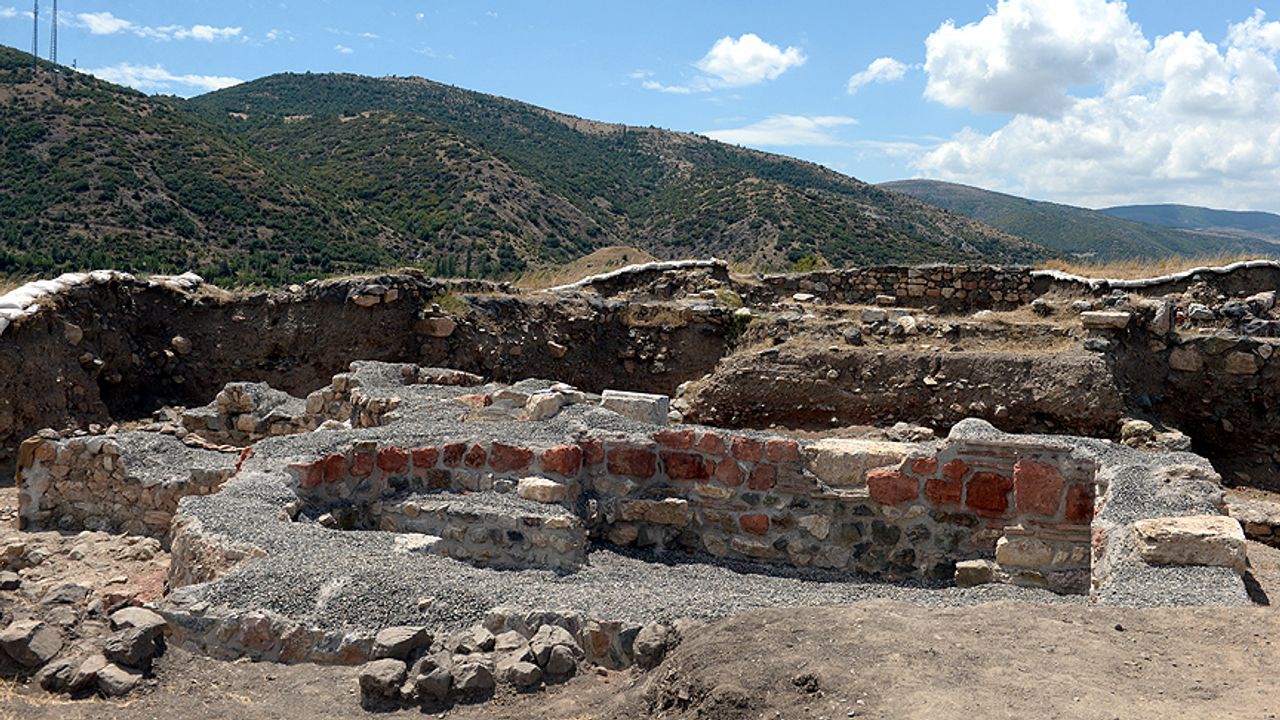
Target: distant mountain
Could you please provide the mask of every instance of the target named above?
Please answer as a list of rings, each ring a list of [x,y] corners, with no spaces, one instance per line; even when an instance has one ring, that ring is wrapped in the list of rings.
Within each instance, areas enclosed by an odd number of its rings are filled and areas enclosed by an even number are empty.
[[[45,63],[33,72],[30,54],[0,46],[0,276],[105,266],[155,273],[192,269],[227,283],[278,282],[409,264],[446,275],[511,276],[532,269],[556,268],[600,249],[625,244],[661,258],[714,255],[759,269],[787,269],[800,260],[820,258],[834,265],[923,261],[1018,262],[1044,257],[1044,249],[994,228],[803,161],[730,146],[692,134],[591,122],[518,102],[417,79],[302,74],[276,75],[190,100],[149,96]]]
[[[929,180],[905,180],[885,183],[879,186],[907,194],[952,212],[978,220],[1056,252],[1088,257],[1102,261],[1135,258],[1156,258],[1172,256],[1201,256],[1241,253],[1280,254],[1280,248],[1259,237],[1198,227],[1169,227],[1116,217],[1108,212],[1033,200],[959,184]]]
[[[1216,210],[1202,207],[1172,204],[1136,205],[1105,208],[1098,211],[1111,216],[1133,221],[1168,227],[1236,233],[1280,242],[1280,215],[1258,211],[1238,211]]]

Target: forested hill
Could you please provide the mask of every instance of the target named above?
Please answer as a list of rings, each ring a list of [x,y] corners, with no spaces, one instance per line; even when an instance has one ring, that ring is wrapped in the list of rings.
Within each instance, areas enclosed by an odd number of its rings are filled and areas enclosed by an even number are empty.
[[[341,75],[276,75],[190,100],[151,97],[46,63],[35,73],[28,54],[0,46],[0,275],[43,274],[95,266],[163,272],[191,269],[228,283],[275,282],[410,264],[446,275],[509,276],[537,266],[554,266],[611,245],[633,245],[659,257],[718,256],[763,269],[787,269],[796,264],[948,261],[1029,261],[1043,256],[1041,248],[982,224],[803,161],[728,146],[696,135],[591,122],[512,101],[422,80]]]

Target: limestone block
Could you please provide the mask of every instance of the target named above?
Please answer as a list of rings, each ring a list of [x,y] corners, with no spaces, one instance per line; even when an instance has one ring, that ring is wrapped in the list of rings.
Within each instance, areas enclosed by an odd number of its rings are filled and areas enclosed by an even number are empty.
[[[456,329],[457,324],[453,319],[446,317],[428,317],[420,320],[416,323],[415,328],[419,334],[425,335],[429,337],[442,338],[450,337]]]
[[[631,392],[606,389],[602,395],[601,406],[636,421],[659,425],[667,425],[670,408],[670,398],[665,395]]]
[[[1134,523],[1135,537],[1141,558],[1151,565],[1196,565],[1230,567],[1242,573],[1245,567],[1246,555],[1244,534],[1239,522],[1225,515],[1206,515],[1205,516],[1165,517],[1140,520]]]
[[[1080,317],[1083,326],[1087,329],[1123,330],[1130,324],[1131,314],[1123,311],[1087,311],[1081,313]]]
[[[991,561],[984,559],[957,561],[954,578],[957,587],[967,588],[990,583],[994,581],[995,564]]]
[[[1198,372],[1202,369],[1204,364],[1202,357],[1199,352],[1191,348],[1175,348],[1171,353],[1169,359],[1169,365],[1171,369],[1183,372]]]
[[[564,502],[568,495],[568,489],[565,485],[550,479],[535,476],[523,478],[519,480],[516,491],[518,496],[522,498],[548,504]]]
[[[1244,375],[1255,374],[1259,368],[1258,358],[1254,354],[1247,352],[1232,352],[1226,357],[1225,368],[1228,373],[1236,375]]]
[[[999,565],[1026,568],[1039,568],[1048,566],[1053,562],[1054,550],[1049,544],[1035,537],[1023,536],[1004,536],[997,541],[996,550],[996,560]]]
[[[638,521],[682,527],[688,524],[690,520],[690,511],[686,500],[674,498],[668,498],[660,501],[642,500],[634,500],[623,503],[621,509],[621,518],[626,521]]]
[[[830,438],[811,443],[805,448],[810,460],[810,471],[832,488],[857,488],[865,486],[867,471],[875,468],[899,465],[915,447],[906,443]]]

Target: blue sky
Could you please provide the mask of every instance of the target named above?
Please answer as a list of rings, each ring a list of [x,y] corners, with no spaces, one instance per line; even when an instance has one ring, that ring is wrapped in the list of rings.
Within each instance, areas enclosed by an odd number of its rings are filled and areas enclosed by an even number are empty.
[[[1132,0],[1038,0],[879,2],[487,2],[191,2],[63,0],[60,5],[60,61],[142,90],[187,95],[281,71],[335,71],[377,75],[417,75],[594,119],[683,130],[812,160],[870,182],[925,175],[1034,197],[1094,207],[1131,202],[1178,202],[1280,211],[1280,0]],[[25,49],[30,47],[30,4],[0,0],[0,42]],[[47,53],[49,0],[42,1],[41,54]]]

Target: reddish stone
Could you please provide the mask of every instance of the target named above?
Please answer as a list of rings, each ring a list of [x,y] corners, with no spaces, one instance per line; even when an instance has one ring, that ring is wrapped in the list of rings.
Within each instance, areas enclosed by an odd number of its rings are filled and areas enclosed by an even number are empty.
[[[1016,509],[1021,513],[1030,513],[1052,517],[1056,516],[1061,505],[1065,480],[1056,467],[1044,463],[1023,460],[1016,463],[1014,467],[1014,488]]]
[[[653,439],[660,444],[666,447],[677,449],[687,449],[692,447],[694,439],[694,432],[691,430],[672,430],[668,429],[657,432],[653,435]]]
[[[959,505],[962,499],[963,483],[959,481],[936,479],[928,479],[925,484],[925,494],[929,501],[936,506]]]
[[[942,473],[946,479],[956,481],[962,480],[969,470],[968,466],[961,460],[957,458],[950,461],[944,465]]]
[[[485,448],[479,445],[472,445],[463,458],[463,461],[466,466],[473,469],[478,469],[484,466],[487,454]]]
[[[706,454],[719,458],[724,456],[726,452],[726,446],[724,440],[718,434],[712,433],[704,433],[698,440],[696,447],[697,450]]]
[[[1094,512],[1094,493],[1090,487],[1079,484],[1073,484],[1068,489],[1065,506],[1065,519],[1070,522],[1077,523],[1086,523],[1092,521]]]
[[[412,449],[411,453],[413,466],[416,471],[420,470],[424,471],[435,467],[439,457],[439,451],[433,447]]]
[[[544,471],[558,474],[564,476],[572,476],[577,474],[581,466],[583,458],[583,451],[579,446],[571,445],[560,445],[545,450],[541,456],[541,463]]]
[[[364,477],[371,474],[375,464],[375,454],[372,452],[353,452],[351,467],[350,471],[353,476],[360,477]]]
[[[318,486],[322,484],[324,477],[322,460],[310,463],[293,464],[289,466],[294,473],[299,485],[303,489],[310,489]]]
[[[1013,486],[1013,480],[1006,476],[990,472],[978,472],[971,477],[967,484],[966,504],[980,516],[989,517],[1001,517],[1009,510],[1009,493]]]
[[[770,521],[768,515],[757,513],[740,515],[739,522],[742,529],[746,532],[758,535],[766,535],[769,529]]]
[[[898,471],[891,468],[879,468],[868,471],[866,475],[868,489],[873,500],[884,505],[897,505],[917,498],[919,493],[919,481],[913,478],[907,477]]]
[[[377,457],[377,466],[386,473],[394,473],[403,471],[407,467],[409,460],[409,452],[399,447],[390,446],[379,449]]]
[[[723,459],[716,466],[713,477],[718,481],[729,486],[739,486],[743,481],[743,472],[741,466],[735,461],[731,459]]]
[[[751,490],[760,491],[767,490],[773,487],[776,482],[777,476],[777,466],[765,464],[760,464],[753,469],[748,480],[748,486]]]
[[[653,451],[645,448],[624,445],[611,448],[607,454],[607,466],[610,473],[639,478],[650,478],[656,473],[657,457]]]
[[[764,443],[758,440],[739,436],[733,439],[732,444],[732,454],[736,459],[752,462],[758,462],[763,459]]]
[[[476,408],[486,407],[492,404],[493,400],[491,396],[487,394],[470,394],[456,397],[457,401]]]
[[[582,449],[583,455],[583,461],[585,465],[597,465],[605,461],[605,455],[602,441],[595,439],[583,439],[578,441],[578,446]]]
[[[443,460],[445,465],[449,467],[456,467],[462,462],[463,456],[466,451],[466,445],[463,443],[454,443],[443,446]]]
[[[800,458],[799,445],[795,441],[783,439],[771,439],[766,442],[766,457],[773,462],[797,462]]]
[[[254,456],[254,451],[253,447],[245,447],[240,453],[236,463],[235,472],[239,473],[244,463]]]
[[[710,471],[701,455],[693,453],[671,452],[663,452],[661,455],[666,475],[673,480],[689,480],[704,481],[710,478]]]
[[[327,456],[323,459],[323,465],[324,483],[329,484],[337,482],[345,477],[346,473],[346,459],[344,455],[338,453],[334,453]]]
[[[911,472],[915,475],[921,477],[930,477],[936,473],[938,466],[937,457],[923,457],[913,459],[911,463]]]
[[[490,448],[489,463],[494,472],[517,472],[526,470],[530,465],[534,456],[531,449],[495,442]]]

